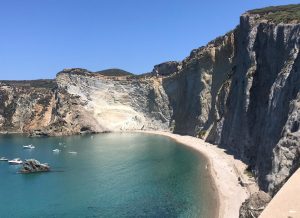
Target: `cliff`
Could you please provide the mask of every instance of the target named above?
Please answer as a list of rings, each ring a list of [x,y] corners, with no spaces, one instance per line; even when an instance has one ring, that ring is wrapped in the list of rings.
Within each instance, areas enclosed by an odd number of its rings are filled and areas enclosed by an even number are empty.
[[[193,50],[187,58],[180,62],[169,62],[156,65],[151,73],[137,76],[122,72],[95,73],[82,69],[68,69],[61,71],[54,81],[28,81],[15,82],[3,80],[0,85],[0,131],[26,133],[33,135],[65,135],[94,132],[135,130],[139,129],[150,130],[170,130],[177,133],[198,136],[227,149],[237,157],[247,163],[257,179],[260,188],[273,195],[300,165],[300,92],[300,59],[299,55],[300,33],[300,5],[274,7],[250,11],[242,15],[236,29],[198,49]]]
[[[109,71],[109,74],[101,73],[93,73],[83,69],[66,69],[57,74],[55,81],[49,81],[50,85],[46,86],[40,81],[2,81],[0,84],[0,99],[1,103],[0,112],[0,130],[4,132],[27,133],[31,135],[51,136],[68,135],[83,133],[115,131],[150,129],[167,130],[170,125],[171,108],[169,107],[168,98],[163,88],[161,79],[150,76],[132,76],[129,74],[120,74],[119,70],[115,74]]]

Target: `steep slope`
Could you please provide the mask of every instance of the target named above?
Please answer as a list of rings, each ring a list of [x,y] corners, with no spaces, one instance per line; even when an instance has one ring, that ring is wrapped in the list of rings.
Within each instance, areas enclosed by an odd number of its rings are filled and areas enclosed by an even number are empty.
[[[93,132],[119,131],[149,129],[168,130],[170,123],[170,118],[172,111],[169,107],[168,99],[161,85],[161,80],[151,77],[135,77],[131,75],[112,76],[112,75],[105,76],[98,73],[93,73],[83,69],[67,69],[58,73],[55,83],[55,87],[47,86],[43,84],[36,86],[32,85],[41,83],[37,81],[22,81],[18,82],[4,81],[0,84],[0,97],[1,102],[0,115],[0,131],[7,132],[28,133],[32,135],[54,136]]]
[[[250,11],[241,16],[240,23],[236,29],[198,49],[193,50],[189,56],[181,62],[168,62],[156,65],[151,73],[139,76],[114,74],[93,73],[83,69],[68,69],[58,73],[54,86],[24,86],[24,82],[18,83],[4,82],[0,83],[0,132],[24,132],[33,135],[66,135],[90,132],[123,131],[141,129],[152,129],[167,130],[200,137],[225,148],[249,165],[256,177],[261,189],[272,194],[276,192],[289,177],[300,165],[300,111],[300,61],[299,54],[300,32],[300,5],[291,6],[273,7]]]
[[[211,42],[206,46],[192,51],[189,57],[182,61],[178,71],[163,78],[163,86],[170,100],[171,107],[173,108],[173,122],[175,123],[174,132],[182,134],[197,135],[206,135],[212,128],[217,129],[214,125],[215,121],[219,119],[222,108],[222,104],[218,109],[217,101],[218,95],[222,95],[226,86],[226,82],[232,72],[235,48],[234,43],[234,32],[230,32],[225,36],[217,39]]]
[[[237,29],[236,38],[236,64],[235,71],[231,79],[231,84],[226,106],[220,144],[224,146],[229,147],[239,156],[250,164],[257,174],[259,183],[261,188],[266,191],[273,191],[279,183],[284,181],[299,165],[299,151],[292,146],[298,131],[297,124],[292,129],[293,123],[298,121],[294,114],[297,107],[296,100],[297,102],[300,85],[299,58],[300,25],[296,23],[281,23],[277,24],[267,20],[262,20],[259,15],[246,13],[242,16],[240,25]],[[283,158],[288,159],[279,161],[278,160]],[[282,166],[278,166],[279,162]]]
[[[46,81],[43,80],[39,81],[4,81],[0,82],[0,130],[10,132],[27,132],[31,129],[43,128],[50,124],[52,119],[54,99],[54,90],[56,89],[56,85],[55,81]]]
[[[65,90],[71,94],[79,97],[84,104],[84,108],[97,122],[101,128],[94,128],[95,131],[119,131],[126,130],[149,129],[168,129],[170,118],[170,110],[168,106],[168,99],[161,85],[161,81],[152,77],[146,78],[124,77],[107,77],[102,75],[94,74],[76,68],[71,70],[63,71],[58,74],[56,80],[60,89]]]

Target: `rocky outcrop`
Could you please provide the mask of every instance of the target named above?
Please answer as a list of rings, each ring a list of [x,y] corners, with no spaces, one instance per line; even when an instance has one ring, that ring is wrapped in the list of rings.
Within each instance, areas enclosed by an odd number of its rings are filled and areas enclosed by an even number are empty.
[[[0,128],[2,131],[13,132],[28,132],[33,129],[43,128],[50,124],[52,120],[53,107],[54,103],[54,95],[56,84],[53,80],[46,84],[42,81],[22,82],[14,83],[8,81],[0,83]]]
[[[198,49],[193,50],[187,58],[180,62],[167,62],[155,66],[152,73],[136,76],[126,73],[115,73],[112,69],[110,75],[90,72],[84,69],[66,69],[56,75],[55,86],[40,84],[26,86],[23,82],[15,84],[3,80],[0,86],[0,132],[24,132],[33,135],[65,135],[94,132],[121,131],[144,129],[170,130],[180,134],[197,136],[223,147],[248,164],[255,176],[261,189],[273,195],[300,165],[299,123],[300,97],[300,60],[299,56],[300,26],[295,10],[300,11],[299,5],[285,7],[271,8],[247,12],[241,16],[240,23],[236,29]]]
[[[177,71],[181,69],[181,66],[179,62],[171,61],[163,63],[162,63],[158,65],[155,65],[153,70],[152,73],[153,75],[160,76],[165,76],[170,75],[177,72]]]
[[[218,124],[216,123],[221,117],[224,112],[224,103],[217,100],[221,97],[226,99],[226,94],[229,83],[228,79],[232,73],[234,62],[235,47],[234,42],[235,35],[233,31],[211,42],[206,46],[192,51],[189,57],[182,61],[181,66],[179,71],[163,78],[162,83],[163,87],[169,98],[170,105],[173,110],[172,122],[174,123],[174,132],[183,134],[207,136],[212,129],[215,131],[209,137],[217,141],[217,134]]]
[[[19,173],[26,174],[32,173],[49,172],[50,170],[50,166],[46,164],[42,164],[38,161],[34,159],[29,159],[24,161],[22,167],[19,171]]]
[[[251,195],[250,198],[245,201],[242,205],[240,209],[240,213],[239,217],[242,218],[253,218],[258,217],[265,208],[268,203],[270,202],[271,198],[267,193],[260,191]]]

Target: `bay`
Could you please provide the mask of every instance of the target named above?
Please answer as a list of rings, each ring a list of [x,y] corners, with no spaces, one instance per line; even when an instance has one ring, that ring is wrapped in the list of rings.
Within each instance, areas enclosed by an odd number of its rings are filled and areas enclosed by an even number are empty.
[[[0,189],[1,193],[0,206],[1,217],[131,217],[213,217],[217,209],[217,203],[209,173],[206,166],[206,159],[198,153],[166,137],[140,133],[109,133],[105,134],[63,137],[37,138],[30,138],[18,135],[0,135],[0,156],[4,156],[10,159],[18,157],[25,159],[33,158],[49,164],[53,172],[26,175],[22,174],[17,174],[18,166],[12,166],[5,162],[0,162]],[[31,150],[22,148],[22,145],[33,144],[36,148]],[[60,153],[54,153],[52,149],[61,149]],[[68,152],[78,152],[76,154]]]

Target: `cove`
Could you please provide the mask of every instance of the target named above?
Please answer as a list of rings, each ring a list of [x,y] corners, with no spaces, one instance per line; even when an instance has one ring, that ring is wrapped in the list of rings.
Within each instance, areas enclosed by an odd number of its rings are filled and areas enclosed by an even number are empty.
[[[218,209],[217,200],[207,166],[207,160],[197,152],[178,143],[167,137],[141,133],[109,133],[105,134],[65,137],[29,138],[18,135],[0,135],[0,156],[4,156],[10,159],[17,157],[24,159],[34,158],[47,163],[52,167],[53,171],[49,173],[24,175],[17,174],[18,166],[12,166],[5,162],[0,162],[0,183],[1,191],[0,206],[1,216],[6,217],[215,217]],[[30,150],[23,149],[22,145],[32,144],[37,148]],[[61,153],[52,153],[55,148],[61,149]],[[68,152],[78,152],[72,154]]]

